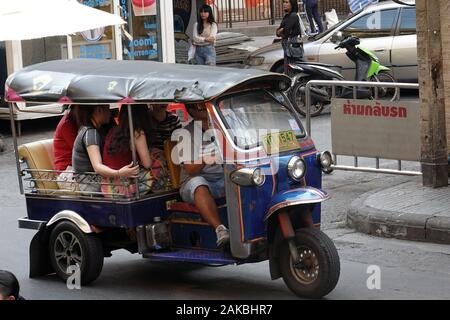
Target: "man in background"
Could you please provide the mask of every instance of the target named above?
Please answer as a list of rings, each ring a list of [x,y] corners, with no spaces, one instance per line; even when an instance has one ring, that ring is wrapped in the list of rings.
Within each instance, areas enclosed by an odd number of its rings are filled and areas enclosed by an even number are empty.
[[[322,33],[324,30],[323,24],[319,13],[318,6],[318,0],[305,0],[303,1],[307,15],[309,21],[311,32],[313,34],[317,32],[316,25],[315,26],[316,23],[320,33]]]

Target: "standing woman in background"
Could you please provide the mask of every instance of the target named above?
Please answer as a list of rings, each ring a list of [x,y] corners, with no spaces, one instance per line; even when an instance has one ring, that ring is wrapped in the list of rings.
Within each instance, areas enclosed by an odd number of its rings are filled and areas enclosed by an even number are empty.
[[[279,28],[276,31],[276,35],[282,38],[282,45],[284,53],[284,73],[289,75],[289,70],[288,65],[302,59],[303,57],[303,46],[298,38],[301,34],[301,30],[298,13],[298,5],[297,0],[283,0],[283,9],[285,14]],[[299,41],[295,43],[295,41]]]
[[[216,66],[216,52],[214,47],[218,30],[217,24],[215,21],[211,7],[208,5],[202,5],[199,11],[198,20],[194,26],[193,37],[193,44],[195,47],[195,59],[198,65],[209,65]]]

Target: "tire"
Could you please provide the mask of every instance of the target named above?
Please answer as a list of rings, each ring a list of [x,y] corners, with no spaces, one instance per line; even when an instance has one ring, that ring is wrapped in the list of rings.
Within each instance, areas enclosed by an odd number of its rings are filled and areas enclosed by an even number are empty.
[[[49,243],[50,258],[53,268],[56,273],[62,280],[66,281],[71,274],[67,272],[67,267],[76,263],[80,264],[81,285],[86,285],[97,279],[101,272],[103,266],[104,254],[101,240],[94,234],[84,234],[74,223],[67,221],[62,221],[55,226],[51,233]],[[68,244],[72,244],[69,248]]]
[[[378,91],[379,100],[383,100],[396,101],[398,97],[398,93],[396,89],[395,88],[391,88],[381,87],[383,88],[378,88]],[[371,81],[376,82],[388,82],[393,83],[397,81],[395,79],[389,72],[385,71],[381,71],[376,75],[372,76]],[[375,99],[375,92],[377,88],[373,88],[373,96]]]
[[[282,63],[283,64],[279,64],[276,68],[275,67],[273,72],[277,73],[284,74],[284,64]]]
[[[306,100],[305,94],[301,92],[301,88],[307,85],[303,82],[298,82],[300,83],[295,84],[290,93],[290,96],[291,102],[295,108],[297,112],[301,114],[302,116],[306,117],[306,108],[305,104]],[[315,104],[311,106],[311,110],[310,113],[311,117],[315,117],[321,114],[324,108],[324,104],[321,102],[316,102]]]
[[[302,270],[294,266],[288,244],[287,239],[283,243],[280,251],[279,266],[282,277],[288,288],[300,297],[316,299],[321,298],[331,292],[337,284],[340,273],[340,263],[338,253],[331,239],[321,231],[313,228],[296,229],[295,241],[300,254],[308,257],[302,260],[309,266],[302,266]]]

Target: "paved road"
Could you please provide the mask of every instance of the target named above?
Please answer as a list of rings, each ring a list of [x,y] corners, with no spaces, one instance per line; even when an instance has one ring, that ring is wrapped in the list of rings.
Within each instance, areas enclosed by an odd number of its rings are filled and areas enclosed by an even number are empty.
[[[0,202],[0,269],[9,269],[16,273],[21,283],[24,296],[30,299],[272,299],[297,299],[286,287],[282,280],[270,281],[267,262],[252,265],[230,266],[218,268],[210,268],[188,264],[162,263],[151,262],[123,251],[116,251],[111,258],[106,259],[103,271],[99,279],[89,287],[71,291],[53,275],[38,279],[28,279],[28,245],[34,231],[17,229],[17,218],[26,215],[24,199],[19,195],[11,144],[11,139],[7,138],[8,150],[0,156]],[[341,258],[341,277],[337,287],[327,298],[335,299],[450,299],[450,246],[376,238],[360,234],[345,228],[345,213],[352,200],[361,194],[375,188],[386,186],[403,178],[355,173],[337,172],[324,178],[324,186],[334,197],[323,206],[323,229],[335,242]],[[47,120],[25,124],[23,140],[28,141],[52,136],[50,128],[56,124]],[[322,149],[329,147],[329,115],[324,115],[313,120],[313,130],[317,146]],[[369,265],[378,265],[381,270],[381,290],[369,290],[366,285]]]

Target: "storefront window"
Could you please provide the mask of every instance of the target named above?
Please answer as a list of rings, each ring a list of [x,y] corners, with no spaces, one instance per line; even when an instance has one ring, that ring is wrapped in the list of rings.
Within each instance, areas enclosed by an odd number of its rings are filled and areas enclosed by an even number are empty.
[[[73,49],[73,58],[86,58],[109,59],[116,59],[114,37],[114,29],[112,26],[108,26],[78,33],[72,37]],[[113,0],[79,0],[79,2],[87,6],[102,10],[109,13],[113,13]]]
[[[54,36],[56,37],[51,37],[29,40],[25,40],[21,41],[22,49],[23,65],[24,67],[30,65],[47,61],[59,59],[67,59],[67,40],[66,36]]]
[[[123,28],[127,31],[122,34],[123,44],[123,59],[128,60],[149,60],[162,61],[160,25],[161,23],[158,0],[120,0],[121,14],[123,19],[127,21],[127,25]],[[187,63],[187,54],[189,46],[189,41],[196,15],[195,8],[195,0],[173,0],[173,16],[175,37],[176,63]]]
[[[193,33],[193,25],[195,24],[196,20],[195,0],[173,0],[174,18],[175,45],[176,61],[178,63],[187,63],[189,46],[189,40]]]
[[[122,18],[127,21],[127,25],[124,27],[125,31],[122,35],[123,57],[124,60],[154,60],[158,61],[161,55],[159,50],[161,41],[160,42],[159,25],[159,18],[156,0],[120,0],[122,14]]]

